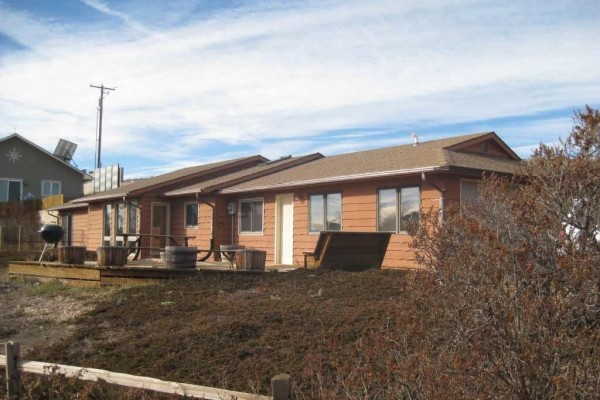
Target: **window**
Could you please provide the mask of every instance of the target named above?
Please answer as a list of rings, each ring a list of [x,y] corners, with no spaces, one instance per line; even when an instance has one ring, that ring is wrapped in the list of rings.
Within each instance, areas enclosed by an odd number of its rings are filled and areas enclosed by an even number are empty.
[[[184,204],[184,214],[185,228],[198,228],[198,218],[199,214],[198,209],[198,202],[188,202]]]
[[[116,235],[122,235],[125,231],[124,232],[125,224],[125,203],[122,201],[116,203]]]
[[[460,193],[461,207],[467,202],[474,202],[478,200],[479,194],[479,181],[473,180],[461,179],[460,184]]]
[[[103,246],[111,246],[111,238],[112,216],[112,203],[107,203],[103,205]]]
[[[14,179],[0,179],[0,202],[15,201],[20,201],[22,198],[22,181]]]
[[[61,193],[61,182],[59,181],[55,181],[43,180],[42,183],[42,197],[52,196],[53,195],[57,195]]]
[[[341,231],[342,225],[342,198],[341,193],[329,193],[327,194],[313,194],[309,196],[309,232],[319,232],[324,230],[333,231]]]
[[[377,225],[378,231],[389,232],[405,232],[409,223],[419,220],[420,202],[420,189],[417,185],[412,187],[390,188],[378,190],[378,196]]]
[[[138,210],[138,200],[130,200],[127,204],[128,209],[127,212],[128,218],[128,222],[127,233],[132,234],[137,233]]]
[[[263,199],[250,199],[248,200],[240,200],[239,229],[240,233],[262,233],[263,225]]]

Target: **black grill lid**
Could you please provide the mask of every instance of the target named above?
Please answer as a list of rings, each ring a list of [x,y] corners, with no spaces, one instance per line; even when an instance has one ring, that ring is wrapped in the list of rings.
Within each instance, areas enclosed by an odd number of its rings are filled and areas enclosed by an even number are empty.
[[[40,229],[40,234],[43,241],[49,243],[57,243],[61,241],[64,235],[64,230],[62,226],[55,224],[46,224]]]

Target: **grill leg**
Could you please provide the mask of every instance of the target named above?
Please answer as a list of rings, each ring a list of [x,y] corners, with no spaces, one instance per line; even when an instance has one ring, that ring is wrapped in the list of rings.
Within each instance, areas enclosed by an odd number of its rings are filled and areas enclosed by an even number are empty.
[[[48,245],[47,241],[44,246],[44,248],[38,261],[39,262],[41,262],[44,254]]]

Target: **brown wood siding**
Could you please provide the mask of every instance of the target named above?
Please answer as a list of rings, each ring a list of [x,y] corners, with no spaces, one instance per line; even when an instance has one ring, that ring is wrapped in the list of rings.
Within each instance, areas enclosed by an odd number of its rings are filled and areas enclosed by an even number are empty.
[[[145,195],[139,199],[139,231],[143,233],[151,233],[151,202],[170,203],[170,234],[196,236],[188,245],[209,248],[211,237],[214,237],[216,249],[221,244],[232,244],[232,219],[227,210],[228,202],[235,201],[238,211],[233,220],[233,243],[266,251],[268,264],[275,261],[276,201],[276,194],[294,193],[294,264],[303,266],[303,251],[313,251],[319,234],[308,233],[308,211],[310,194],[337,192],[342,192],[342,226],[344,231],[376,231],[377,201],[377,193],[380,188],[420,185],[421,191],[421,210],[425,211],[438,209],[440,205],[440,194],[436,186],[444,189],[446,205],[460,200],[460,182],[461,176],[449,174],[428,177],[428,182],[422,182],[420,176],[406,178],[386,179],[344,183],[338,185],[330,184],[317,187],[283,191],[253,193],[241,196],[217,196],[203,198],[214,207],[214,222],[212,208],[205,203],[199,202],[199,228],[184,228],[184,202],[196,200],[194,196],[166,199],[161,197]],[[78,211],[73,219],[74,229],[85,229],[86,233],[84,241],[87,248],[93,250],[102,244],[102,203],[90,204],[88,209]],[[258,198],[264,198],[263,232],[259,234],[242,234],[238,233],[239,200]],[[393,234],[383,264],[384,268],[416,268],[413,253],[409,247],[412,238],[405,234]],[[150,238],[144,238],[141,246],[150,247]],[[213,259],[220,259],[219,255],[213,255]]]
[[[497,157],[504,158],[512,158],[506,151],[493,140],[486,140],[486,141],[478,143],[473,144],[469,146],[462,148],[459,151],[463,152],[479,154],[487,156]]]
[[[75,246],[84,246],[88,247],[89,218],[89,216],[87,208],[82,208],[84,209],[72,210],[70,213],[72,217],[72,244]]]
[[[94,203],[89,205],[89,219],[87,243],[86,245],[87,249],[91,251],[95,251],[98,246],[99,248],[102,244],[102,226],[103,218],[102,203]]]
[[[276,206],[274,193],[265,193],[267,194],[262,194],[240,197],[238,200],[262,198],[264,200],[263,217],[263,230],[261,234],[249,233],[241,234],[238,232],[239,214],[239,202],[238,205],[238,213],[236,216],[236,228],[235,235],[239,244],[267,252],[267,262],[273,263],[275,255],[275,210]]]
[[[173,199],[170,201],[171,209],[171,226],[170,232],[172,235],[185,236],[195,236],[195,239],[189,239],[188,245],[197,247],[200,249],[210,249],[210,240],[212,236],[212,208],[203,202],[199,201],[193,196]],[[184,226],[185,216],[185,204],[189,202],[198,203],[198,226],[194,228],[187,228]],[[202,200],[214,205],[214,198]]]
[[[308,211],[310,194],[336,192],[342,192],[342,226],[344,231],[364,231],[371,232],[376,231],[377,199],[377,192],[379,188],[417,185],[421,185],[421,200],[422,208],[439,208],[439,192],[427,184],[422,184],[420,177],[405,179],[392,179],[363,182],[355,182],[336,185],[324,185],[317,188],[301,189],[294,190],[294,264],[303,266],[303,252],[313,251],[319,235],[315,233],[308,233]],[[275,193],[256,193],[234,199],[245,198],[257,198],[261,197],[265,199],[264,224],[264,230],[262,235],[236,235],[240,244],[267,251],[267,262],[273,263],[275,258],[275,194],[291,193],[291,191],[282,191]],[[393,234],[383,264],[384,268],[415,268],[414,255],[409,246],[411,239],[407,234]]]

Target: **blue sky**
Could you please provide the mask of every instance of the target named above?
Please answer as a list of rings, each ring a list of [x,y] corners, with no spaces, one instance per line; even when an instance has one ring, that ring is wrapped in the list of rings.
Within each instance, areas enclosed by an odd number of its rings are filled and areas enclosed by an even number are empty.
[[[98,90],[88,87],[94,83],[118,88],[105,99],[102,156],[103,165],[120,163],[128,177],[149,176],[191,165],[254,154],[275,158],[318,151],[326,155],[411,142],[411,132],[417,132],[423,141],[459,134],[494,130],[524,158],[541,142],[552,143],[569,134],[573,112],[586,106],[600,107],[600,23],[600,4],[597,0],[500,2],[467,0],[273,1],[172,0],[168,2],[88,0],[0,0],[0,138],[15,131],[52,152],[60,137],[79,144],[74,160],[81,169],[94,167]]]

